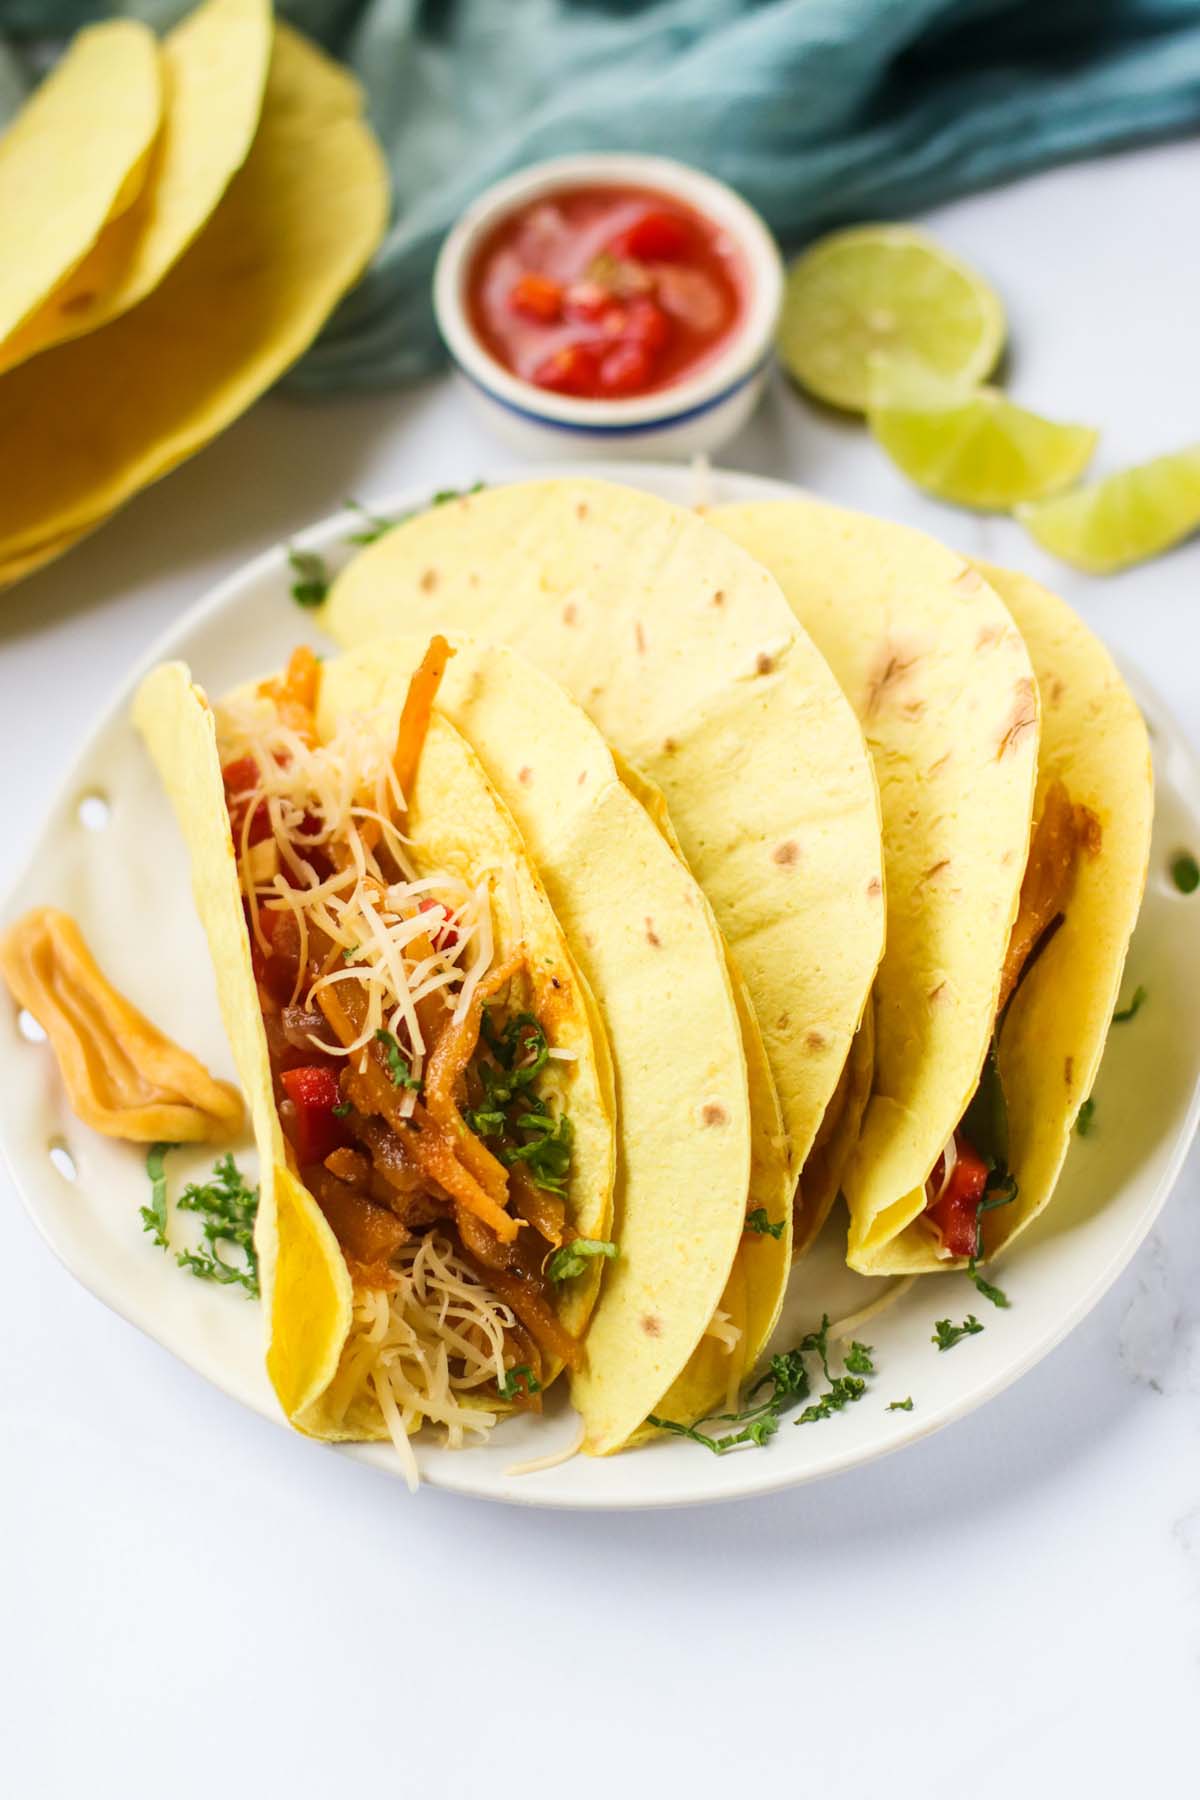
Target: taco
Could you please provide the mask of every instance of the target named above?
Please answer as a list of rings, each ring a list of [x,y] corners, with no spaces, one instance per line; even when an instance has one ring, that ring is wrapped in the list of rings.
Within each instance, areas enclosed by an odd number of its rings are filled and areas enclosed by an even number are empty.
[[[870,1055],[869,1029],[856,1041],[883,946],[884,906],[878,799],[860,728],[830,672],[765,570],[687,509],[609,482],[574,477],[502,487],[464,497],[400,524],[355,558],[334,583],[320,621],[340,643],[352,646],[398,630],[453,629],[509,645],[559,681],[635,772],[660,788],[678,844],[707,898],[749,995],[777,1092],[796,1199],[797,1246],[810,1244],[836,1196],[840,1172],[823,1159],[818,1180],[805,1167],[820,1132],[835,1153],[850,1139],[829,1109],[852,1107],[863,1082],[843,1079],[849,1057]]]
[[[268,1367],[286,1415],[322,1438],[393,1435],[399,1449],[424,1418],[442,1425],[454,1445],[478,1436],[506,1409],[534,1409],[560,1366],[567,1366],[592,1450],[618,1449],[688,1361],[716,1311],[744,1226],[750,1157],[749,1103],[737,1015],[715,932],[692,884],[637,808],[602,765],[591,729],[577,770],[548,694],[531,714],[529,684],[501,769],[555,893],[605,990],[603,1021],[503,802],[432,692],[461,659],[438,641],[398,666],[294,659],[286,678],[235,697],[211,713],[179,664],[146,678],[135,715],[163,774],[191,849],[198,904],[210,937],[226,1021],[255,1123],[263,1175],[258,1234],[269,1329]],[[383,916],[384,936],[413,944],[396,973],[362,895],[378,872],[402,917]],[[445,1375],[435,1393],[399,1340],[410,1330]],[[612,1075],[604,1023],[619,1046],[620,1158],[614,1171]],[[454,1342],[440,1347],[425,1340],[452,1283]],[[463,680],[484,705],[492,687],[478,663]],[[407,977],[417,1010],[415,1020],[390,1004]],[[605,1299],[584,1337],[603,1272]]]
[[[850,1211],[848,1262],[866,1274],[907,1274],[950,1268],[1000,1249],[1045,1205],[1099,1054],[1094,1017],[1115,990],[1141,892],[1151,818],[1144,729],[1106,654],[1066,608],[1019,578],[997,578],[917,532],[805,499],[716,508],[710,519],[770,568],[859,713],[879,775],[888,891],[888,947],[876,984],[876,1054],[871,1096],[844,1185]],[[1075,999],[1049,1031],[1044,1013],[1069,958]],[[1083,748],[1078,708],[1111,726],[1112,749]],[[1108,908],[1094,896],[1100,870],[1113,896]],[[1026,1019],[1044,1031],[1043,1048],[1032,1050]],[[1057,694],[1050,720],[1038,691]],[[1016,624],[1004,600],[1020,600]]]
[[[589,1366],[572,1381],[573,1398],[585,1421],[587,1449],[603,1452],[625,1443],[651,1412],[688,1424],[723,1402],[755,1365],[778,1319],[791,1261],[791,1184],[778,1104],[754,1015],[700,891],[672,850],[661,797],[622,766],[595,728],[556,684],[513,652],[458,640],[439,693],[439,706],[468,739],[524,836],[564,930],[605,1017],[620,1096],[617,1220],[620,1260],[609,1268],[589,1336]],[[420,639],[391,639],[365,646],[328,666],[322,691],[335,716],[399,703],[421,653]],[[750,1160],[747,1189],[740,1128],[711,1091],[710,1058],[728,1056],[731,1025],[740,1031],[749,1106]]]
[[[262,1176],[256,1235],[268,1329],[268,1370],[285,1414],[303,1431],[328,1439],[391,1437],[411,1475],[408,1435],[429,1419],[456,1445],[483,1435],[504,1411],[540,1408],[542,1394],[562,1368],[583,1367],[585,1330],[611,1243],[614,1137],[610,1065],[593,1004],[515,829],[466,744],[431,705],[448,650],[435,639],[398,710],[317,723],[321,666],[310,650],[296,651],[284,676],[233,696],[213,714],[181,664],[163,665],[143,682],[134,715],[160,767],[190,847],[198,905],[210,937],[224,1015],[255,1128]]]

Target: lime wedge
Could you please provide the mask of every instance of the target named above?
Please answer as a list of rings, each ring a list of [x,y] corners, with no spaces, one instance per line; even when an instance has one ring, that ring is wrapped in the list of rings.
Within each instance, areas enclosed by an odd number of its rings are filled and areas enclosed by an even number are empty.
[[[1163,553],[1200,529],[1200,444],[1119,472],[1060,497],[1018,507],[1017,516],[1041,546],[1083,571],[1104,574],[1131,566]]]
[[[1077,479],[1092,456],[1099,434],[1089,427],[1056,423],[1013,404],[996,390],[984,388],[973,393],[907,394],[902,401],[872,406],[869,423],[874,436],[899,468],[917,485],[941,499],[980,510],[1007,511],[1019,503],[1062,491]]]
[[[985,379],[1000,357],[1007,331],[1000,298],[986,282],[925,234],[906,225],[877,224],[837,232],[818,241],[792,265],[788,277],[778,341],[779,354],[792,377],[816,398],[849,411],[864,412],[877,388],[878,369],[882,364],[919,369],[943,381],[969,387]]]

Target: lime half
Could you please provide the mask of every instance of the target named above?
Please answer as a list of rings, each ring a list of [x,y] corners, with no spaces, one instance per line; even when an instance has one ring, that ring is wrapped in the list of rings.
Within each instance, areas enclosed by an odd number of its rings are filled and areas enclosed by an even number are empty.
[[[1092,428],[1053,422],[1013,404],[996,390],[983,388],[971,394],[906,396],[903,402],[873,406],[869,420],[873,435],[900,469],[917,485],[941,499],[980,510],[1007,511],[1019,503],[1059,492],[1076,481],[1092,456],[1099,434]]]
[[[788,277],[778,343],[780,358],[795,380],[818,399],[850,411],[865,412],[878,387],[881,366],[905,367],[966,388],[984,380],[998,362],[1006,337],[1005,315],[999,297],[983,279],[921,231],[905,225],[877,224],[837,232],[818,241],[792,265]]]
[[[1094,573],[1111,573],[1155,557],[1200,530],[1200,444],[1124,470],[1055,499],[1018,507],[1018,518],[1043,547],[1079,569]]]

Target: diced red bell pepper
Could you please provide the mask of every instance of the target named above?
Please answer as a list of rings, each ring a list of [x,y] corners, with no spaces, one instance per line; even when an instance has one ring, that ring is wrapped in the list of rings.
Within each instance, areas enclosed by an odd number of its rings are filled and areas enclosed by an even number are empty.
[[[650,210],[643,214],[617,238],[612,247],[614,254],[641,262],[679,261],[686,256],[692,245],[692,232],[687,220],[672,212]]]
[[[561,317],[564,290],[558,282],[530,270],[519,277],[509,292],[508,303],[512,310],[542,323],[553,323]]]
[[[225,766],[222,771],[227,809],[235,844],[240,853],[242,845],[242,835],[250,795],[260,782],[259,766],[253,756],[249,754]],[[248,844],[252,846],[271,836],[269,811],[265,801],[260,800],[255,807],[249,830]]]
[[[321,1162],[344,1141],[341,1121],[332,1110],[341,1101],[336,1076],[330,1068],[319,1066],[303,1066],[281,1072],[280,1080],[295,1110],[290,1135],[299,1163],[303,1166]]]
[[[956,1132],[957,1160],[945,1192],[926,1209],[927,1215],[939,1230],[944,1246],[953,1256],[969,1258],[978,1254],[979,1240],[978,1209],[987,1187],[988,1165],[962,1137]],[[943,1181],[944,1162],[940,1158],[930,1178],[929,1186],[935,1194]]]
[[[458,945],[459,932],[446,920],[430,933],[430,940],[435,950],[442,951],[452,949]],[[435,911],[443,915],[445,910],[441,903],[429,896],[425,896],[419,902],[419,911],[424,912]]]

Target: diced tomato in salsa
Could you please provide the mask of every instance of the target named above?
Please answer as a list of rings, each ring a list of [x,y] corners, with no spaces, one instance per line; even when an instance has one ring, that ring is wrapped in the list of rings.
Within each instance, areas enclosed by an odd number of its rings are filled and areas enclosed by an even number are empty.
[[[955,1257],[970,1257],[978,1254],[978,1209],[985,1192],[989,1170],[987,1164],[957,1132],[955,1139],[957,1155],[955,1165],[945,1192],[926,1209],[926,1215],[938,1228],[945,1248]],[[944,1159],[940,1157],[927,1185],[936,1194],[943,1183]]]
[[[549,391],[584,398],[621,399],[657,391],[689,378],[721,351],[746,311],[748,272],[744,257],[721,226],[672,196],[631,188],[581,187],[539,198],[501,220],[484,242],[468,274],[466,311],[483,346],[511,373]]]
[[[458,945],[459,937],[457,929],[445,921],[430,933],[430,939],[434,948],[439,951],[452,949]],[[426,895],[420,901],[418,910],[424,913],[432,911],[444,914],[445,910],[441,903]]]
[[[344,1140],[341,1122],[332,1109],[341,1102],[336,1076],[328,1067],[304,1066],[283,1071],[279,1078],[295,1111],[289,1134],[299,1162],[302,1166],[324,1161]]]

